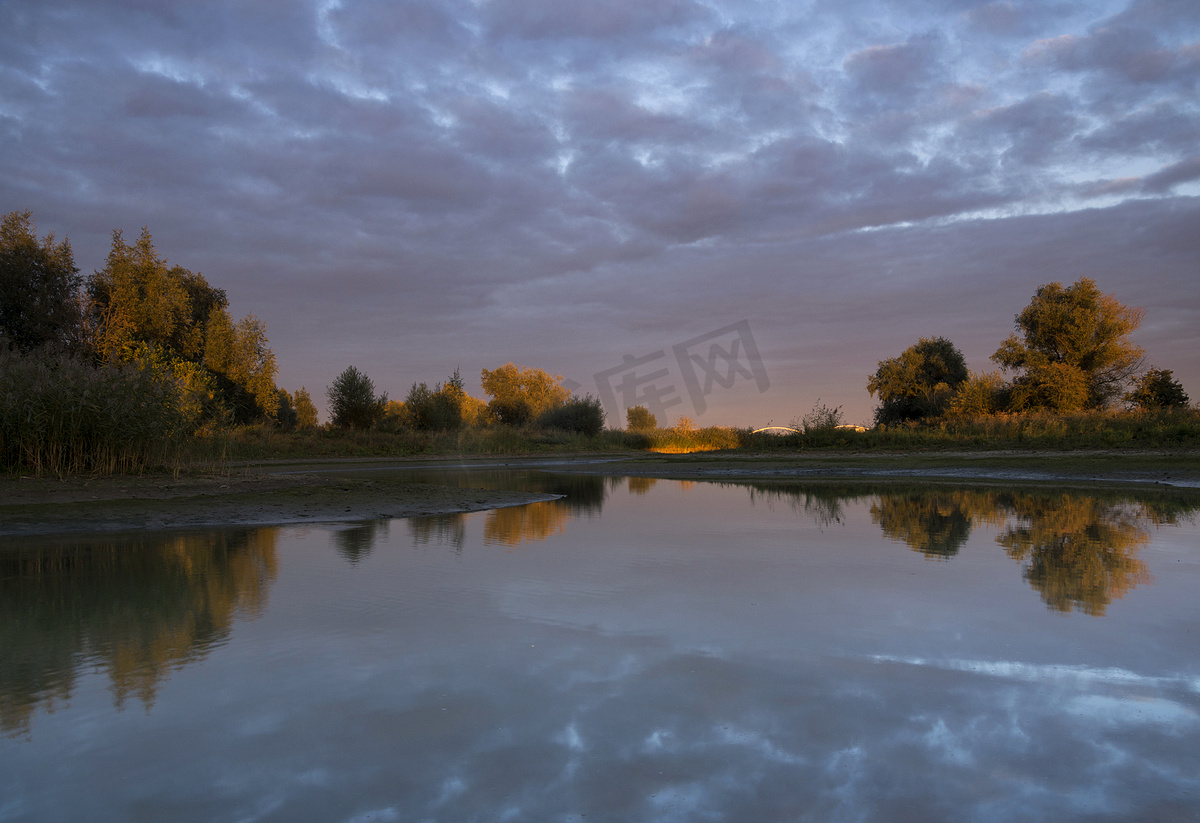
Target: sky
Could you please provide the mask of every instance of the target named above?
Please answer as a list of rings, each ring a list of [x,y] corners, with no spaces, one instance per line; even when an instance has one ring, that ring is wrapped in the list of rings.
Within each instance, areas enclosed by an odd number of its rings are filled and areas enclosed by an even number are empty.
[[[68,237],[83,273],[102,267],[115,228],[131,239],[148,226],[160,254],[227,291],[235,318],[251,313],[265,321],[284,389],[306,387],[320,407],[333,377],[353,364],[396,400],[417,380],[433,385],[460,368],[469,392],[481,397],[479,371],[511,362],[561,375],[579,392],[608,398],[611,425],[633,399],[704,425],[785,425],[820,404],[841,408],[847,422],[869,422],[875,403],[864,386],[879,364],[926,336],[952,339],[976,373],[997,368],[989,359],[1040,285],[1084,278],[1147,314],[1133,340],[1146,349],[1146,365],[1169,369],[1200,400],[1200,5],[1193,0],[1046,2],[947,0],[748,2],[725,0],[221,0],[200,4],[131,0],[0,0],[0,212],[30,209],[39,232]]]

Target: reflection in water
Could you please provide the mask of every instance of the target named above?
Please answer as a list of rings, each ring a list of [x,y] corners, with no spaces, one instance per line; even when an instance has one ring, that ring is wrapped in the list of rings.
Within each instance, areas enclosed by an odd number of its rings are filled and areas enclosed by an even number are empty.
[[[973,524],[985,522],[995,524],[1004,520],[1004,516],[989,496],[968,490],[939,490],[902,494],[880,494],[870,510],[873,522],[880,526],[889,538],[904,543],[932,559],[946,559],[954,556],[967,541]]]
[[[996,539],[1012,558],[1023,563],[1025,577],[1041,594],[1048,606],[1060,611],[1080,610],[1092,615],[1102,615],[1112,599],[1121,599],[1132,587],[1152,581],[1146,566],[1137,556],[1138,550],[1150,541],[1148,526],[1154,520],[1145,505],[1112,503],[1089,497],[1020,495],[1010,497],[1008,503],[1020,522],[1010,526]]]
[[[659,481],[655,478],[633,477],[627,477],[628,490],[631,495],[641,496],[647,494]]]
[[[7,733],[28,733],[32,715],[40,705],[50,710],[70,697],[78,671],[85,663],[107,671],[118,708],[132,694],[151,707],[158,685],[174,666],[201,658],[228,638],[235,616],[257,616],[265,609],[268,587],[276,575],[276,529],[255,529],[212,533],[13,548],[0,553],[0,649],[21,650],[21,655],[5,654],[0,667],[0,727]]]
[[[337,530],[332,536],[336,552],[353,566],[369,555],[378,539],[387,536],[389,519],[377,519]]]
[[[544,501],[521,506],[497,509],[488,512],[484,527],[484,543],[514,546],[526,541],[543,540],[561,531],[573,512],[559,501]]]
[[[749,484],[752,499],[787,500],[823,528],[843,521],[843,505],[851,500],[870,501],[870,517],[890,539],[903,543],[932,559],[951,559],[966,543],[973,528],[985,525],[1002,530],[996,541],[1013,559],[1022,563],[1025,577],[1050,609],[1067,612],[1077,610],[1090,615],[1103,615],[1109,603],[1152,579],[1137,551],[1149,541],[1151,527],[1174,523],[1198,509],[1191,496],[1170,492],[1134,496],[1128,492],[1064,493],[1026,489],[1019,492],[938,487],[898,489],[894,486],[773,484]]]
[[[432,542],[452,545],[456,552],[461,552],[466,538],[466,515],[459,513],[452,514],[416,517],[408,519],[409,528],[415,544],[426,545]]]

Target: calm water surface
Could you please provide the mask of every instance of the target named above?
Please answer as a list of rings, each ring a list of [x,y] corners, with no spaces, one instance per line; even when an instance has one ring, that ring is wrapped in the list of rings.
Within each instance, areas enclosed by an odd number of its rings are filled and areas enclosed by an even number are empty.
[[[9,542],[0,554],[0,821],[355,821],[1200,820],[1200,500],[1183,492],[1082,494],[1019,489],[711,484],[527,472],[477,472],[440,478],[468,485],[509,485],[567,494],[563,500],[477,514],[358,524]]]

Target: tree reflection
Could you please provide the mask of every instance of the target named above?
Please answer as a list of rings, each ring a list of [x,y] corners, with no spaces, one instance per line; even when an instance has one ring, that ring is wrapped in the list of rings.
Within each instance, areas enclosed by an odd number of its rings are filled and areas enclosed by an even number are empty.
[[[276,529],[257,529],[218,533],[33,547],[0,552],[0,646],[5,651],[0,666],[0,726],[7,734],[29,733],[31,718],[39,706],[50,710],[70,697],[79,669],[85,664],[105,669],[109,676],[116,705],[121,708],[131,695],[151,707],[158,686],[173,667],[199,659],[227,639],[236,616],[258,616],[266,605],[268,587],[276,575]]]
[[[385,518],[358,524],[335,531],[333,535],[333,540],[335,551],[352,565],[356,564],[366,557],[373,549],[376,541],[381,537],[387,535],[389,520]]]
[[[627,478],[628,491],[630,495],[642,496],[648,494],[651,489],[658,483],[657,478],[641,477],[631,477]]]
[[[1023,567],[1023,576],[1052,610],[1102,616],[1111,602],[1153,579],[1137,552],[1149,542],[1151,527],[1175,523],[1200,509],[1193,495],[1177,490],[1138,494],[1126,492],[1050,492],[1030,489],[1017,492],[982,489],[906,486],[889,484],[785,483],[746,483],[753,500],[785,499],[823,528],[843,521],[847,502],[870,500],[870,518],[889,537],[932,559],[951,559],[965,546],[973,530],[986,525],[998,531],[996,542]]]
[[[910,496],[884,495],[870,509],[872,521],[881,527],[884,533],[892,539],[905,543],[928,558],[945,559],[955,556],[966,542],[971,530],[971,519],[959,501],[955,500],[956,494],[927,496],[916,495]]]
[[[536,541],[543,540],[563,530],[572,510],[561,501],[554,500],[497,509],[489,511],[484,526],[484,544],[517,545],[525,541]]]
[[[1137,557],[1138,550],[1149,541],[1148,523],[1153,522],[1144,505],[1111,503],[1094,498],[1066,495],[1055,496],[1026,494],[1007,498],[1007,502],[1019,522],[1010,526],[996,539],[1009,555],[1023,564],[1025,577],[1052,609],[1067,612],[1077,609],[1091,615],[1102,615],[1113,599],[1120,599],[1135,586],[1152,580],[1145,563]]]
[[[408,522],[409,528],[415,543],[424,545],[434,541],[438,543],[448,543],[453,546],[456,552],[461,552],[466,536],[466,516],[460,513],[410,518]]]
[[[878,495],[870,510],[872,520],[891,539],[902,542],[931,559],[947,559],[956,555],[968,539],[973,525],[984,523],[1000,524],[1005,518],[992,494],[973,490],[935,489],[897,493],[883,493]]]

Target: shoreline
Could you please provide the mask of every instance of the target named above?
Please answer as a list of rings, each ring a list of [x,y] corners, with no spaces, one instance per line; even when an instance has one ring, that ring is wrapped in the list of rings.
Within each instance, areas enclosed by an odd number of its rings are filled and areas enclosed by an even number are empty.
[[[195,470],[172,474],[52,477],[0,477],[0,536],[13,537],[95,532],[331,523],[474,512],[556,499],[556,495],[489,489],[466,488],[387,477],[387,470],[542,469],[558,472],[716,481],[924,483],[939,484],[1030,484],[1039,486],[1168,489],[1189,493],[1200,490],[1200,452],[1021,452],[912,453],[868,454],[816,452],[777,454],[702,452],[687,454],[577,454],[511,456],[274,460],[228,466],[222,471]]]

